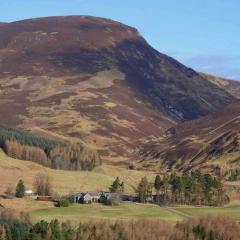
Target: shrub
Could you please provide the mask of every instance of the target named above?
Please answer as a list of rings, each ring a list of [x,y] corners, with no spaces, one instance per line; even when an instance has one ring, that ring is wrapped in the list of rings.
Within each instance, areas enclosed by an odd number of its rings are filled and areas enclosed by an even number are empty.
[[[108,199],[107,204],[109,205],[116,206],[120,205],[121,201],[120,195],[117,193],[113,194],[110,195],[112,196]]]
[[[30,217],[28,213],[23,211],[18,211],[14,209],[10,209],[6,208],[7,209],[2,209],[0,212],[0,220],[17,220],[27,224],[31,223],[30,222]]]
[[[71,203],[70,202],[68,199],[62,199],[58,201],[57,206],[58,207],[69,207]]]
[[[121,203],[121,198],[119,194],[117,193],[111,193],[110,195],[106,197],[107,196],[102,195],[100,199],[100,203],[103,203],[105,205],[117,206],[118,205]]]
[[[5,193],[7,198],[13,198],[15,195],[15,191],[13,186],[8,186],[6,189]]]
[[[128,167],[129,170],[135,170],[136,168],[136,166],[134,164],[130,164]]]

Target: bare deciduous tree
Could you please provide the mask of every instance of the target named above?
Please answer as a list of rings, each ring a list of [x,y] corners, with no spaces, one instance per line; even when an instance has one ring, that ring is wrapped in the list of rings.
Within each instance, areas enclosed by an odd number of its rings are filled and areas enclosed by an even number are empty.
[[[36,175],[34,181],[34,189],[36,193],[40,196],[50,196],[52,193],[52,185],[50,177],[46,174],[42,173],[40,173]]]

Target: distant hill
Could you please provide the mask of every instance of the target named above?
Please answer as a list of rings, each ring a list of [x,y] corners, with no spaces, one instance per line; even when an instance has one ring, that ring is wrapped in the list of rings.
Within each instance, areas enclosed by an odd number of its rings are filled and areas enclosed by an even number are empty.
[[[72,16],[68,17],[54,17],[34,19],[15,22],[0,26],[0,122],[30,130],[38,129],[38,133],[48,132],[75,141],[82,141],[95,148],[101,150],[102,155],[110,159],[115,164],[127,159],[131,156],[135,149],[147,141],[163,136],[164,132],[178,122],[194,119],[212,113],[234,101],[234,97],[220,87],[208,81],[202,76],[193,70],[186,67],[172,58],[158,52],[148,44],[136,29],[108,19],[82,16]]]
[[[227,91],[234,96],[238,98],[240,98],[240,81],[233,80],[227,79],[220,77],[207,74],[201,73],[202,76],[211,82],[222,88]]]
[[[186,122],[168,130],[164,139],[146,144],[141,150],[140,153],[141,158],[140,165],[142,168],[153,169],[163,168],[167,169],[185,171],[191,169],[203,169],[217,173],[222,172],[226,173],[230,170],[235,170],[239,168],[240,158],[240,103],[239,101],[213,114],[193,121]]]

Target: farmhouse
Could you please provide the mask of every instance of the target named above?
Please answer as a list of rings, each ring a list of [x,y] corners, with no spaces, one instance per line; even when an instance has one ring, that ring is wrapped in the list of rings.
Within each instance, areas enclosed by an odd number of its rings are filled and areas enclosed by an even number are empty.
[[[77,193],[73,195],[72,194],[71,199],[72,199],[74,203],[82,203],[86,204],[86,203],[90,204],[91,203],[95,203],[99,202],[101,194],[102,193]]]
[[[85,204],[96,203],[110,200],[115,193],[107,192],[102,192],[92,193],[86,192],[88,193],[78,192],[80,193],[76,193],[70,196],[70,199],[75,203],[80,203]],[[119,196],[122,201],[129,201],[136,202],[138,201],[138,197],[136,196],[123,194]]]
[[[83,197],[83,203],[95,203],[99,202],[101,195],[101,193],[86,193]]]

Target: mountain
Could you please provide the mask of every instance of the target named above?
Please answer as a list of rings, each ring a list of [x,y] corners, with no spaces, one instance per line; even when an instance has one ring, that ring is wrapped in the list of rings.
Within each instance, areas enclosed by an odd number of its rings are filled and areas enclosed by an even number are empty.
[[[227,91],[231,94],[237,98],[240,98],[240,81],[233,80],[227,79],[218,76],[208,75],[210,74],[201,73],[202,76],[211,82],[215,84],[223,89]]]
[[[182,171],[186,171],[192,169],[204,169],[209,171],[226,173],[230,169],[239,169],[240,157],[240,100],[215,113],[199,119],[183,123],[166,131],[165,139],[150,142],[144,145],[140,152],[141,160],[139,164],[142,168],[155,169],[157,168],[174,169]]]
[[[101,18],[82,16],[72,16],[68,17],[53,17],[25,20],[6,24],[0,27],[0,122],[6,124],[23,128],[44,135],[51,135],[56,138],[66,138],[72,141],[82,141],[100,150],[103,155],[118,163],[122,160],[127,159],[142,143],[163,136],[165,130],[173,126],[178,122],[194,119],[211,113],[236,100],[233,96],[221,88],[210,82],[193,70],[186,67],[175,60],[154,50],[135,29],[118,22]]]

